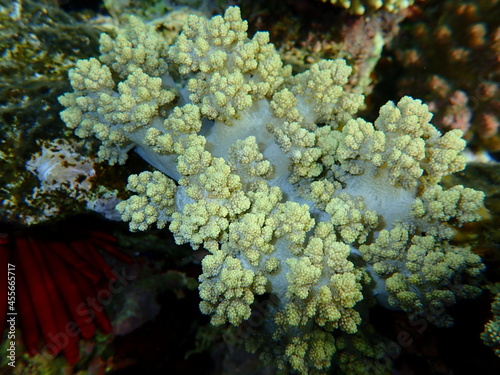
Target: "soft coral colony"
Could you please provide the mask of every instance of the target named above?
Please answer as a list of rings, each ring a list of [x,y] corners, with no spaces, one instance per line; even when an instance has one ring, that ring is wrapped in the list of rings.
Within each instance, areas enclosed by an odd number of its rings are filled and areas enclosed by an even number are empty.
[[[184,30],[171,47],[138,19],[130,16],[127,28],[114,39],[104,33],[100,40],[100,59],[81,60],[69,74],[74,91],[61,97],[63,121],[82,138],[94,136],[101,141],[99,157],[113,164],[125,162],[129,150],[134,149],[157,170],[130,176],[127,188],[134,194],[116,207],[132,230],[145,230],[154,224],[161,228],[168,225],[178,244],[190,243],[193,248],[205,247],[211,253],[203,259],[199,287],[202,313],[211,315],[213,324],[241,325],[251,316],[255,301],[270,300],[263,320],[247,343],[248,348],[300,373],[322,372],[330,366],[344,334],[356,335],[361,324],[363,305],[373,297],[384,306],[421,315],[443,327],[453,323],[442,307],[479,294],[475,281],[485,266],[469,248],[453,246],[450,242],[457,227],[480,218],[484,193],[457,185],[445,191],[439,184],[442,177],[464,169],[465,160],[461,153],[465,145],[460,129],[441,134],[432,124],[427,106],[409,97],[383,105],[373,124],[355,116],[365,98],[342,89],[352,69],[342,60],[326,60],[315,64],[307,71],[293,76],[289,67],[283,65],[266,32],[258,32],[249,40],[246,21],[242,21],[238,7],[229,7],[224,15],[209,20],[191,15]]]

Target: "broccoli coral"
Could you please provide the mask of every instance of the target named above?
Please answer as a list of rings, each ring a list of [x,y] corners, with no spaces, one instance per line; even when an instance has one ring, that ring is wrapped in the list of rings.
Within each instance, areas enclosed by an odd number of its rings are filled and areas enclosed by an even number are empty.
[[[101,38],[101,58],[80,61],[69,74],[74,91],[61,97],[63,121],[81,137],[94,136],[102,141],[98,157],[113,163],[124,163],[132,147],[157,170],[129,177],[129,189],[135,194],[116,207],[133,230],[145,230],[154,223],[161,228],[169,222],[177,244],[190,243],[193,248],[204,247],[211,253],[204,258],[200,289],[202,313],[211,314],[213,323],[239,325],[251,317],[257,303],[267,300],[262,324],[255,328],[255,337],[247,343],[248,350],[262,350],[262,356],[303,374],[327,369],[337,348],[334,340],[341,334],[356,334],[362,320],[360,312],[364,296],[375,295],[381,304],[421,315],[432,309],[431,319],[442,326],[452,322],[440,307],[479,293],[473,282],[483,268],[480,258],[469,249],[449,244],[456,226],[479,219],[478,210],[482,207],[483,193],[458,186],[444,191],[438,184],[442,177],[465,168],[465,158],[460,154],[465,144],[458,129],[442,135],[432,124],[427,106],[409,96],[383,106],[374,124],[354,116],[365,98],[344,88],[352,69],[342,60],[320,61],[304,72],[293,76],[290,68],[283,65],[266,32],[258,32],[249,40],[238,7],[229,7],[224,15],[207,20],[192,14],[177,41],[168,48],[154,32],[132,16],[128,27],[113,40],[105,34]]]

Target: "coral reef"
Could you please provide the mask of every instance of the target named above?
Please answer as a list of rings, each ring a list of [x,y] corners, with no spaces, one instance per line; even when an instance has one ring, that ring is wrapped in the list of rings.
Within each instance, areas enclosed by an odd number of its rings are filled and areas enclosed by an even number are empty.
[[[9,234],[5,233],[0,244],[0,253],[2,265],[11,263],[16,267],[12,269],[16,276],[16,305],[9,306],[9,311],[17,311],[25,348],[31,357],[38,354],[51,357],[61,352],[69,364],[75,364],[79,358],[79,340],[93,338],[98,328],[104,334],[111,333],[111,325],[102,304],[111,293],[110,288],[119,275],[115,274],[97,249],[103,249],[109,254],[130,264],[131,259],[115,247],[116,239],[109,235],[98,231],[81,235],[59,233],[56,237],[38,231],[16,232]],[[0,313],[2,323],[6,323],[7,305],[7,297],[3,293],[3,284],[7,282],[7,268],[3,266],[2,273],[2,304]],[[5,327],[0,326],[0,335]]]
[[[438,325],[448,326],[453,322],[443,308],[480,293],[475,281],[485,266],[469,248],[450,243],[458,227],[481,218],[483,193],[458,185],[446,190],[438,184],[443,177],[465,168],[462,133],[458,128],[442,134],[429,122],[432,116],[425,104],[409,97],[383,105],[373,124],[355,116],[364,101],[363,95],[345,89],[352,69],[342,60],[322,60],[300,74],[292,75],[290,67],[283,65],[266,32],[259,32],[249,39],[238,7],[229,7],[224,15],[207,20],[193,14],[172,46],[136,17],[130,17],[128,26],[114,38],[101,34],[99,59],[80,60],[68,74],[74,91],[60,97],[63,121],[81,138],[96,137],[101,143],[97,157],[112,164],[123,164],[132,148],[157,170],[130,176],[127,188],[134,194],[116,207],[132,230],[145,230],[155,224],[160,228],[169,226],[177,243],[206,248],[210,253],[203,258],[200,280],[201,312],[211,315],[212,324],[244,325],[259,310],[262,323],[252,326],[253,340],[247,340],[247,348],[299,373],[320,373],[331,366],[332,357],[346,346],[343,340],[351,335],[360,338],[359,352],[367,352],[359,333],[364,302],[374,298],[384,306],[423,316]]]
[[[314,1],[303,1],[259,0],[250,2],[244,2],[240,3],[242,15],[248,16],[248,29],[250,34],[259,31],[269,32],[270,38],[278,51],[284,64],[291,65],[294,73],[299,73],[310,68],[312,64],[316,63],[323,59],[345,59],[352,69],[346,88],[366,96],[370,94],[378,78],[375,72],[375,68],[381,57],[383,49],[397,33],[399,29],[398,25],[404,18],[404,12],[393,13],[385,11],[371,13],[365,17],[353,16],[348,13],[330,5]],[[221,8],[220,13],[225,10]]]
[[[3,52],[0,59],[0,142],[2,146],[0,152],[0,167],[3,172],[0,177],[0,220],[29,225],[85,211],[87,202],[67,193],[71,186],[71,182],[62,189],[44,189],[37,178],[26,167],[32,158],[45,153],[48,148],[63,147],[54,145],[56,138],[71,145],[72,151],[89,157],[92,147],[88,144],[84,147],[79,147],[75,137],[64,129],[64,125],[59,118],[56,98],[69,89],[66,73],[69,68],[74,66],[76,60],[93,55],[97,49],[98,31],[81,20],[69,15],[59,8],[58,1],[46,0],[35,2],[29,1],[2,1],[0,9],[0,48]],[[94,190],[93,201],[107,193],[99,187],[100,192]],[[117,177],[111,177],[113,173],[110,169],[106,174],[109,181],[117,181]],[[95,163],[96,178],[103,170]],[[71,158],[66,160],[67,171],[71,169]],[[104,181],[100,180],[98,186],[103,186]],[[91,188],[87,185],[81,188]]]
[[[500,358],[500,283],[492,287],[492,291],[496,294],[493,301],[491,306],[491,310],[493,315],[492,319],[488,321],[484,328],[484,331],[481,336],[485,344],[493,349],[496,355]]]
[[[28,226],[59,219],[68,215],[73,215],[89,210],[98,213],[111,220],[119,220],[119,215],[115,208],[116,204],[122,200],[117,197],[124,187],[119,185],[114,188],[113,181],[117,177],[110,171],[103,170],[94,156],[87,156],[90,151],[80,142],[63,138],[50,141],[38,142],[39,152],[32,155],[30,159],[26,161],[24,168],[18,171],[17,176],[22,178],[17,184],[13,181],[5,187],[5,192],[20,193],[20,196],[12,194],[2,200],[3,219],[7,218],[11,221],[21,223]],[[100,184],[105,177],[111,178],[106,183]]]
[[[24,270],[14,256],[16,249],[14,240],[21,235],[39,245],[45,265],[51,262],[53,249],[47,246],[56,243],[63,247],[71,260],[80,255],[74,250],[74,245],[95,247],[101,259],[97,262],[90,258],[90,266],[75,269],[75,262],[68,262],[64,257],[57,273],[70,273],[73,278],[84,271],[94,278],[93,271],[101,279],[96,283],[87,276],[87,281],[93,288],[89,299],[85,296],[81,302],[85,304],[89,303],[91,309],[98,307],[110,325],[104,334],[99,327],[99,321],[86,314],[82,308],[75,312],[96,327],[94,336],[88,338],[78,334],[79,358],[76,364],[67,362],[63,350],[55,357],[46,352],[47,345],[41,332],[36,355],[31,354],[25,340],[24,327],[19,319],[21,307],[19,297],[15,304],[18,314],[16,334],[16,353],[15,370],[10,371],[4,356],[0,362],[1,373],[24,374],[70,373],[79,375],[119,371],[124,368],[136,368],[151,374],[158,370],[159,362],[165,361],[164,367],[171,370],[175,366],[194,369],[190,373],[200,373],[200,368],[206,368],[208,352],[191,354],[194,364],[186,364],[184,354],[197,348],[194,336],[198,329],[211,326],[208,320],[198,310],[197,276],[201,267],[194,257],[199,253],[192,253],[184,246],[176,246],[170,234],[152,230],[147,232],[130,233],[125,225],[98,219],[93,215],[79,215],[74,218],[55,223],[31,226],[21,230],[3,226],[0,235],[1,247],[0,256],[7,255],[16,267],[17,296],[21,293],[19,280]],[[100,263],[104,260],[109,269],[119,278],[113,281],[105,277]],[[64,302],[67,312],[71,317],[69,308],[60,292],[65,285],[57,285],[56,295]],[[64,343],[64,337],[55,331],[53,336],[58,343]],[[129,256],[122,260],[124,254],[133,254],[134,263],[129,264]],[[68,326],[72,333],[74,318],[69,318]],[[223,329],[214,327],[213,331],[219,334]],[[52,308],[50,303],[44,303],[43,308]],[[0,283],[0,294],[4,289],[5,283]],[[88,259],[92,252],[85,251]],[[77,284],[80,294],[84,290]],[[168,343],[164,342],[166,337],[171,337]],[[5,343],[10,343],[5,334]],[[4,308],[0,302],[0,312]],[[151,345],[159,349],[153,351]],[[116,248],[120,250],[115,257]],[[176,324],[164,324],[171,321]]]
[[[34,188],[31,195],[24,198],[26,203],[32,207],[36,207],[41,214],[31,216],[24,213],[18,213],[20,220],[29,225],[49,220],[54,217],[62,216],[64,207],[62,203],[55,204],[53,201],[61,197],[68,202],[72,200],[77,207],[85,207],[92,211],[99,213],[111,220],[119,220],[119,215],[115,209],[116,204],[120,202],[117,190],[111,190],[103,186],[95,187],[92,181],[96,176],[97,163],[95,158],[87,157],[76,151],[83,149],[81,144],[61,139],[56,139],[49,142],[42,143],[40,152],[32,156],[26,164],[26,169],[37,177],[39,185]],[[13,204],[11,201],[3,203],[6,205]]]
[[[402,31],[394,43],[394,54],[403,68],[402,75],[398,81],[400,95],[418,96],[428,103],[435,116],[435,125],[444,130],[456,128],[461,129],[473,147],[496,151],[500,150],[499,126],[500,100],[500,91],[497,86],[500,79],[500,43],[499,4],[498,0],[485,0],[472,2],[439,1],[431,0],[419,5],[402,25]]]
[[[76,152],[69,142],[62,140],[54,140],[43,145],[41,153],[34,155],[26,164],[26,168],[31,172],[36,175],[41,184],[41,190],[48,191],[64,188],[68,189],[68,194],[77,197],[82,195],[89,189],[91,184],[90,179],[95,176],[94,163],[90,158],[86,158]]]
[[[370,95],[376,82],[374,73],[375,67],[380,60],[383,49],[397,33],[399,23],[403,18],[401,14],[383,13],[378,13],[370,17],[359,17],[346,19],[341,15],[329,14],[329,27],[323,30],[313,23],[296,31],[297,25],[287,25],[287,31],[283,41],[277,40],[276,45],[284,63],[291,64],[295,72],[301,72],[323,59],[334,59],[341,58],[346,60],[353,70],[345,87],[352,91],[366,96]],[[271,30],[280,26],[272,25]]]
[[[346,0],[320,0],[324,2],[329,2],[334,5],[338,5],[344,8],[349,10],[349,12],[357,15],[361,15],[368,11],[375,11],[381,9],[392,12],[397,12],[402,10],[412,5],[415,1],[411,0]]]
[[[113,18],[117,19],[125,14],[132,14],[136,15],[142,19],[148,19],[158,17],[158,15],[164,14],[168,12],[169,8],[166,1],[158,0],[145,0],[138,2],[126,2],[118,0],[104,0],[103,4],[109,13],[111,14]]]

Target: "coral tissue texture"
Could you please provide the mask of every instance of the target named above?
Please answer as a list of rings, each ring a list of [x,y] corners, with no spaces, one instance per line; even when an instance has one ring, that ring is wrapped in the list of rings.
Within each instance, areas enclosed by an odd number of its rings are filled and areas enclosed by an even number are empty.
[[[60,116],[81,138],[94,137],[102,141],[98,156],[112,164],[123,164],[133,148],[157,170],[130,176],[127,187],[133,195],[116,206],[132,230],[147,230],[150,226],[169,227],[179,244],[188,243],[195,249],[202,246],[210,252],[203,260],[199,287],[202,313],[210,314],[213,324],[244,324],[259,305],[264,316],[246,343],[249,350],[260,350],[263,357],[302,374],[326,370],[348,336],[360,337],[362,305],[375,298],[383,306],[423,315],[442,327],[453,323],[442,307],[454,304],[458,299],[474,297],[480,290],[473,284],[484,267],[479,257],[469,249],[449,243],[457,227],[480,218],[484,193],[457,185],[445,191],[439,184],[442,177],[464,169],[466,159],[460,154],[466,144],[458,128],[442,134],[431,123],[431,113],[421,101],[408,97],[383,105],[373,124],[355,116],[365,99],[344,89],[352,69],[342,60],[326,60],[313,64],[308,71],[295,75],[284,65],[265,31],[248,38],[246,21],[241,20],[239,8],[230,6],[224,15],[207,20],[193,15],[174,44],[170,46],[137,18],[130,16],[127,27],[115,38],[102,34],[99,59],[82,60],[68,73],[73,90],[58,99],[65,108]]]

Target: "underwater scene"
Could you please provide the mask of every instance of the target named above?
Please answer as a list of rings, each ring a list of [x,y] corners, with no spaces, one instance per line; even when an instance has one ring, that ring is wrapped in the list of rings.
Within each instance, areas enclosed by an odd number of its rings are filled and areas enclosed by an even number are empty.
[[[500,0],[403,0],[37,0],[0,0],[0,375],[126,375],[130,374],[207,375],[499,375],[500,371]]]

